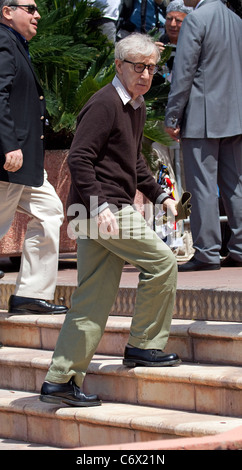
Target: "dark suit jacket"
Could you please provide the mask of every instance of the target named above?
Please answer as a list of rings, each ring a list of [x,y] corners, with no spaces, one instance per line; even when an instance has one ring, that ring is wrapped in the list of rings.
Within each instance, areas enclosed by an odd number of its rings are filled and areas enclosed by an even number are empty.
[[[37,187],[43,185],[44,163],[44,132],[45,110],[45,101],[42,89],[33,70],[28,54],[21,42],[11,30],[0,24],[0,181],[6,181],[14,183]],[[23,153],[23,166],[16,172],[8,172],[3,169],[6,153],[21,148]]]
[[[179,35],[173,69],[171,89],[168,100],[165,123],[167,127],[181,127],[181,137],[186,138],[219,138],[240,135],[242,131],[242,20],[219,0],[205,0],[199,7],[187,15],[183,22]]]

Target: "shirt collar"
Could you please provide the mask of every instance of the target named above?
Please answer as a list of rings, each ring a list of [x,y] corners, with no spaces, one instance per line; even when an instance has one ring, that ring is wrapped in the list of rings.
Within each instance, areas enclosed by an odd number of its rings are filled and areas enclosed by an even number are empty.
[[[143,96],[141,95],[136,98],[136,100],[133,100],[121,82],[117,76],[115,76],[112,82],[112,84],[115,88],[121,99],[124,105],[128,104],[129,103],[135,110],[139,108],[143,104],[144,100]]]

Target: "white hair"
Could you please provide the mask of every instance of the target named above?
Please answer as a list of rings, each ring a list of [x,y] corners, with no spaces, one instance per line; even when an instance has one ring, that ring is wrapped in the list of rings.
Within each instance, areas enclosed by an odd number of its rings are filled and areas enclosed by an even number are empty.
[[[154,42],[151,37],[145,34],[137,33],[132,33],[116,43],[115,46],[115,59],[125,60],[126,58],[131,56],[135,57],[137,55],[141,55],[147,57],[155,52],[157,56],[157,63],[160,59],[160,53],[159,49]]]
[[[180,12],[188,14],[189,13],[194,10],[193,9],[192,7],[188,7],[184,4],[183,0],[172,0],[167,7],[166,12],[166,14],[172,11]]]

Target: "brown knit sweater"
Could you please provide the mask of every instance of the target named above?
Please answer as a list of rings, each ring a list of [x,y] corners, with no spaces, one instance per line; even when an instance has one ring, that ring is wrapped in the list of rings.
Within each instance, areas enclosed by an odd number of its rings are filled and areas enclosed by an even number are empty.
[[[72,181],[68,201],[68,206],[72,204],[82,204],[86,207],[88,215],[97,208],[95,204],[90,206],[90,196],[98,196],[98,208],[105,203],[115,205],[119,210],[124,205],[133,204],[136,188],[144,193],[153,203],[161,202],[167,198],[167,194],[162,192],[161,187],[157,184],[149,171],[141,153],[142,135],[146,117],[145,104],[135,110],[130,104],[124,105],[114,86],[110,83],[92,96],[80,113],[77,120],[77,129],[70,149],[68,161]]]

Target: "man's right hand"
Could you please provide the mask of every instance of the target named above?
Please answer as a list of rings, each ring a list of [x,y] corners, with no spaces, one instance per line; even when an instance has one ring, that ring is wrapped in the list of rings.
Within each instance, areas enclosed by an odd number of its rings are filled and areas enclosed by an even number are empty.
[[[5,163],[3,167],[6,171],[15,172],[21,168],[23,164],[23,154],[21,149],[16,149],[18,150],[14,150],[5,154]]]
[[[165,47],[164,43],[157,41],[156,40],[155,44],[159,49],[161,54],[165,49]]]
[[[100,231],[100,233],[105,234],[114,235],[118,235],[119,231],[119,227],[116,218],[109,208],[106,208],[95,217],[95,219]]]

